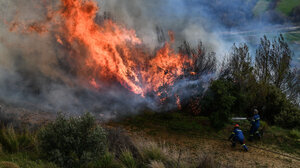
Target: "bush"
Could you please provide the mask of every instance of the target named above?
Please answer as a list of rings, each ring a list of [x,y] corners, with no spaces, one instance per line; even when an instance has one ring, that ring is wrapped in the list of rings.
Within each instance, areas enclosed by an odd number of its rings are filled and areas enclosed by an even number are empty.
[[[213,127],[217,129],[221,129],[229,120],[230,115],[232,106],[233,106],[236,99],[235,97],[231,95],[230,91],[232,87],[232,83],[228,81],[222,80],[215,80],[217,81],[213,81],[210,87],[203,100],[204,111],[210,112],[209,118]]]
[[[294,129],[290,131],[290,135],[291,137],[296,139],[300,139],[300,131],[296,129]]]
[[[300,109],[291,104],[287,107],[284,108],[286,109],[282,109],[282,110],[279,114],[275,116],[275,124],[276,124],[282,127],[287,128],[296,128],[296,127],[300,128]]]
[[[49,124],[40,130],[39,135],[38,133],[39,145],[42,153],[49,161],[53,162],[62,167],[69,168],[75,168],[87,164],[100,158],[105,153],[106,143],[106,138],[104,130],[99,126],[96,125],[95,120],[89,113],[87,113],[81,117],[67,119],[61,114],[59,114],[55,122]]]

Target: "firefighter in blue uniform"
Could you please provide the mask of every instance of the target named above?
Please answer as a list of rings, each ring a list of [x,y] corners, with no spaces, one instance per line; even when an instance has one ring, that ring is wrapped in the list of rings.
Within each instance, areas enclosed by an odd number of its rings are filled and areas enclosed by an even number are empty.
[[[254,137],[255,136],[256,136],[260,139],[261,138],[260,134],[258,130],[260,126],[260,117],[258,113],[258,110],[256,109],[254,109],[254,115],[251,119],[251,125],[250,132],[250,136],[249,140],[252,141]]]
[[[237,123],[234,127],[234,129],[231,135],[228,140],[231,140],[232,142],[232,147],[235,147],[237,142],[239,142],[243,147],[244,151],[248,151],[248,148],[245,143],[245,140],[242,130],[239,129],[239,125]]]

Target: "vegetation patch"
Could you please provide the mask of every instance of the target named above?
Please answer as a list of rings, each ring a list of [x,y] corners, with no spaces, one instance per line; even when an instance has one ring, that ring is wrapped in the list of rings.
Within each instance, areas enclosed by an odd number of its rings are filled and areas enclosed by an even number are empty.
[[[280,1],[277,5],[277,10],[278,10],[287,15],[289,15],[295,7],[299,6],[300,5],[300,1],[298,0],[280,0]]]
[[[253,12],[255,16],[258,16],[264,12],[267,11],[271,0],[259,0],[253,9]]]
[[[77,118],[72,118],[66,119],[63,115],[59,115],[55,122],[51,123],[47,125],[39,131],[38,137],[42,154],[50,161],[55,163],[60,166],[65,168],[69,167],[71,168],[80,167],[94,161],[98,159],[105,153],[106,147],[106,137],[105,132],[100,126],[96,125],[94,117],[92,117],[89,113]]]
[[[207,117],[201,116],[194,116],[190,114],[182,112],[177,111],[161,113],[147,111],[139,115],[130,117],[119,122],[123,125],[125,125],[137,130],[142,130],[154,135],[161,131],[164,131],[177,134],[191,134],[204,135],[210,132],[213,128],[210,127],[210,122]]]

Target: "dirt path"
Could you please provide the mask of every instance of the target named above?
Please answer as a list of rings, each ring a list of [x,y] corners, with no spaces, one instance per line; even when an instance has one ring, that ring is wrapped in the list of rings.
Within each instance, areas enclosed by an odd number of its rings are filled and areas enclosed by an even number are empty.
[[[195,163],[199,162],[199,158],[209,155],[214,159],[220,163],[221,163],[222,167],[241,167],[245,168],[250,167],[267,167],[282,168],[286,167],[293,168],[298,168],[300,164],[300,161],[268,151],[259,149],[252,147],[256,144],[250,144],[248,152],[244,152],[241,147],[242,146],[237,145],[236,148],[231,148],[231,143],[223,140],[205,139],[200,138],[191,136],[192,137],[181,136],[169,134],[152,135],[148,135],[144,132],[136,132],[125,128],[134,139],[142,137],[146,140],[149,140],[159,142],[165,142],[169,144],[174,145],[184,153],[183,160],[189,163]],[[283,154],[297,158],[299,158],[290,154],[285,153]]]

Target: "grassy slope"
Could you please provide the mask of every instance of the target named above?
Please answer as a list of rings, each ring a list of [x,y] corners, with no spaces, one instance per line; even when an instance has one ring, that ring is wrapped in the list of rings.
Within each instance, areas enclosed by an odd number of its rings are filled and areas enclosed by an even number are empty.
[[[21,153],[16,153],[12,154],[4,153],[0,153],[0,168],[2,162],[11,162],[18,165],[19,167],[24,168],[57,168],[54,164],[48,163],[48,162],[37,159],[37,156],[35,156],[32,154],[25,152]]]
[[[300,5],[300,1],[298,0],[281,0],[277,5],[276,10],[277,10],[286,15],[289,15],[292,10],[296,7]],[[253,12],[256,16],[268,10],[269,5],[271,1],[275,1],[273,0],[259,0],[256,5],[253,9]]]
[[[300,1],[298,0],[282,0],[278,3],[277,7],[277,11],[278,10],[283,13],[287,15],[291,14],[290,13],[295,7],[300,5]]]
[[[166,134],[174,136],[178,136],[198,138],[200,139],[207,138],[219,140],[223,140],[227,139],[231,132],[233,122],[220,131],[213,130],[210,126],[208,119],[205,117],[198,117],[192,116],[178,112],[168,113],[160,113],[144,112],[146,113],[133,117],[127,118],[117,123],[109,123],[114,126],[119,125],[125,126],[128,129],[134,132],[144,132],[149,135],[154,137],[159,136]],[[300,137],[288,130],[276,127],[269,127],[265,124],[263,124],[265,129],[264,130],[264,135],[263,139],[260,143],[260,145],[274,148],[276,150],[282,150],[286,152],[295,154],[300,156]],[[248,130],[250,127],[249,121],[242,121],[238,122],[243,130],[247,138],[249,133]],[[300,132],[295,130],[294,130],[294,132]]]

